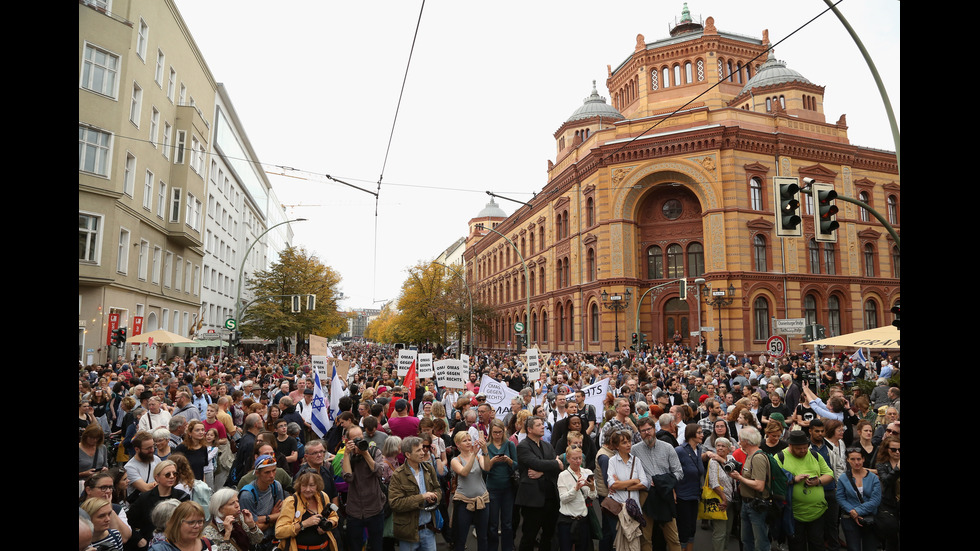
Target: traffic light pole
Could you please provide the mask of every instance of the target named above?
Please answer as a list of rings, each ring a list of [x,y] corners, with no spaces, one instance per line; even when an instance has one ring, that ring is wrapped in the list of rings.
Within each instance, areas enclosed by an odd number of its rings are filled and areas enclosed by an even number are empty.
[[[640,330],[640,319],[639,321],[640,308],[643,300],[650,291],[661,288],[686,280],[688,278],[679,278],[649,288],[639,298],[636,303],[636,307],[635,322],[634,326],[635,330],[638,334],[643,334]],[[699,334],[700,332],[700,318],[698,321]]]
[[[884,226],[900,249],[900,237],[892,226],[885,217],[872,207],[866,203],[859,200],[838,194],[835,199],[853,204],[865,209],[877,219]],[[813,196],[812,190],[808,187],[804,187],[800,191],[808,195]]]

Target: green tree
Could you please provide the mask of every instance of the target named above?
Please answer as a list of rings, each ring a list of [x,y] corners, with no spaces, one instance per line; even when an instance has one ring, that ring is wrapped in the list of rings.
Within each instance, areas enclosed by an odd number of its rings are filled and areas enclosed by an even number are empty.
[[[247,280],[247,287],[256,299],[245,312],[240,324],[245,335],[267,338],[286,337],[295,338],[299,343],[310,334],[331,338],[337,336],[347,328],[346,316],[337,309],[336,299],[341,278],[338,273],[302,248],[290,247],[281,252],[278,261],[267,271],[259,271]],[[307,310],[305,298],[300,313],[291,312],[291,295],[310,295],[316,295],[316,306],[314,310]]]

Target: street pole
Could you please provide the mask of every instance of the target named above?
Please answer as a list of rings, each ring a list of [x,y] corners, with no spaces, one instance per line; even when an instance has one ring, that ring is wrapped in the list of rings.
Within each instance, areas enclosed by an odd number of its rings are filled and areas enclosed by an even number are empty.
[[[244,310],[240,305],[242,287],[244,276],[245,265],[248,255],[258,242],[259,243],[261,238],[275,228],[279,226],[293,222],[297,222],[308,221],[304,218],[298,218],[298,219],[281,222],[270,227],[255,238],[253,242],[245,252],[242,257],[242,261],[238,276],[238,281],[235,305],[235,318],[236,324],[241,323],[241,316]],[[237,356],[237,346],[231,350],[233,357]]]

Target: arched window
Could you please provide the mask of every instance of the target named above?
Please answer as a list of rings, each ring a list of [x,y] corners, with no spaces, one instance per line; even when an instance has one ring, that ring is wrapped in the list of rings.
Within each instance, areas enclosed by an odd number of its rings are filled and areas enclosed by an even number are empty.
[[[566,324],[565,310],[563,305],[559,304],[558,307],[558,342],[565,342],[565,322]]]
[[[681,76],[681,69],[680,65],[673,65],[673,70],[674,84],[680,84],[683,82]]]
[[[570,269],[569,260],[566,256],[562,264],[563,274],[562,278],[564,283],[566,287],[571,285],[570,278]]]
[[[892,248],[892,262],[893,278],[900,278],[900,252],[898,246]]]
[[[824,264],[826,268],[826,273],[829,275],[836,275],[836,252],[835,243],[828,242],[824,244]]]
[[[588,197],[586,204],[586,210],[587,226],[591,226],[595,224],[594,211],[594,201],[592,197]]]
[[[548,316],[546,311],[542,311],[541,314],[542,320],[541,325],[540,342],[543,344],[548,342]]]
[[[864,307],[864,319],[865,329],[874,329],[878,327],[878,311],[876,302],[872,300],[866,300]]]
[[[662,72],[663,88],[669,88],[671,84],[670,83],[670,71],[668,67],[663,67]]]
[[[785,104],[785,97],[782,95],[780,95],[779,98],[779,103],[781,108],[785,110],[786,105]]]
[[[655,245],[649,248],[647,252],[648,259],[648,279],[659,279],[663,277],[663,259],[662,250],[659,246]]]
[[[574,316],[574,306],[570,302],[567,307],[568,325],[568,341],[572,343],[575,339],[574,334],[574,325],[575,321]]]
[[[593,248],[589,248],[587,254],[587,267],[588,281],[591,282],[597,280],[597,268],[595,255],[595,251]]]
[[[531,296],[535,296],[536,292],[535,287],[536,282],[535,271],[534,269],[529,270],[530,293]]]
[[[887,214],[889,223],[893,225],[898,225],[897,197],[893,195],[889,195],[887,199]]]
[[[530,232],[529,233],[529,249],[532,255],[536,252],[535,246],[535,239],[534,232],[532,231]]]
[[[864,245],[864,257],[865,277],[875,277],[875,268],[874,264],[875,258],[875,253],[874,246],[869,243]]]
[[[766,98],[766,112],[771,112],[772,110],[772,102],[771,98]]]
[[[544,267],[542,267],[539,272],[539,293],[546,293],[546,275]]]
[[[598,342],[600,337],[599,326],[599,310],[597,304],[592,304],[590,317],[591,319],[591,342]]]
[[[760,296],[754,302],[753,309],[755,325],[754,330],[754,340],[759,341],[767,340],[770,336],[770,332],[769,328],[770,322],[769,301],[764,297]]]
[[[542,223],[539,230],[539,250],[544,250],[545,246],[545,227]]]
[[[505,285],[505,302],[509,302],[511,299],[511,294],[510,281],[508,280]]]
[[[667,249],[667,278],[679,278],[684,277],[683,252],[679,244],[672,244]]]
[[[841,335],[841,323],[840,300],[836,295],[830,295],[828,302],[828,336],[837,336]]]
[[[730,82],[734,82],[734,66],[731,60],[729,60],[727,65],[728,73],[727,71],[729,83]]]
[[[564,283],[562,279],[563,274],[562,263],[560,260],[556,264],[556,269],[555,273],[556,279],[555,278],[556,284],[555,288],[560,289],[564,287]]]
[[[870,215],[868,210],[864,207],[860,207],[859,212],[860,220],[863,222],[870,222]],[[859,200],[864,203],[870,205],[870,198],[867,192],[863,191],[859,193]]]
[[[556,217],[555,224],[555,230],[556,240],[560,240],[562,237],[562,214],[559,213]]]
[[[820,251],[818,242],[814,239],[810,239],[808,243],[808,253],[810,273],[819,274],[820,272]]]
[[[685,74],[687,83],[694,83],[693,72],[693,67],[691,62],[686,62],[684,68],[685,66]]]
[[[526,241],[524,237],[521,237],[521,245],[520,249],[521,253],[521,256],[525,257],[527,256],[526,247]]]
[[[751,207],[753,210],[760,211],[764,209],[763,194],[763,185],[760,179],[755,177],[750,180],[750,191]]]
[[[811,294],[807,294],[804,299],[804,313],[806,322],[806,325],[814,325],[818,323],[817,312],[817,303],[816,298]]]
[[[762,272],[766,272],[768,269],[766,243],[765,238],[760,235],[756,235],[754,239],[754,243],[753,247],[754,253],[755,271]]]
[[[569,216],[567,210],[563,211],[562,226],[562,238],[567,238],[569,235],[569,231],[570,223]]]
[[[698,277],[703,275],[705,271],[704,262],[704,254],[703,245],[699,243],[693,243],[688,246],[688,272],[691,277]]]
[[[739,62],[737,62],[737,81],[740,85],[743,81],[742,80],[742,64],[739,60]]]
[[[533,337],[537,340],[541,339],[540,338],[539,334],[538,317],[537,312],[533,312],[531,318],[531,328],[533,333]],[[534,343],[528,343],[533,344]]]

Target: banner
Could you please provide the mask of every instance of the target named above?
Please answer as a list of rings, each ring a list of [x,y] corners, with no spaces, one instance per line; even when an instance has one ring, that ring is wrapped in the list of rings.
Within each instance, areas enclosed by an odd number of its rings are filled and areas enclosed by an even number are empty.
[[[311,424],[315,433],[322,438],[332,426],[332,418],[328,412],[329,405],[327,404],[323,390],[319,371],[314,369],[314,398],[311,404],[313,409],[311,417]]]
[[[605,409],[603,403],[608,392],[609,378],[604,378],[598,382],[583,388],[581,390],[585,395],[585,400],[586,404],[591,405],[595,408],[597,419],[597,424],[600,423],[599,417]],[[572,393],[567,396],[568,400],[575,400],[575,393]]]
[[[327,363],[328,357],[321,355],[311,355],[311,366],[313,370],[319,377],[319,381],[329,381],[329,368]]]
[[[414,350],[400,349],[397,362],[397,377],[405,377],[408,373],[408,371],[411,366],[417,359],[417,351]]]
[[[316,355],[329,356],[328,339],[310,334],[309,339],[310,355]]]
[[[527,350],[527,373],[528,381],[533,382],[541,378],[541,373],[538,350],[533,348]]]
[[[339,378],[343,380],[347,380],[348,378],[350,367],[351,362],[343,360],[332,360],[333,365],[336,367],[338,374]]]
[[[470,356],[465,354],[460,354],[460,361],[462,361],[466,372],[468,373],[469,372],[471,368],[470,363]]]
[[[480,384],[480,392],[486,395],[488,404],[494,408],[496,418],[503,420],[507,414],[511,412],[511,400],[516,397],[519,397],[519,392],[513,390],[503,382],[499,382],[491,378],[487,375],[483,375]]]
[[[434,374],[432,362],[433,362],[433,353],[418,353],[418,378],[431,378]]]
[[[435,376],[438,386],[442,387],[458,389],[464,389],[467,378],[468,371],[461,360],[449,359],[435,362],[434,365]]]

